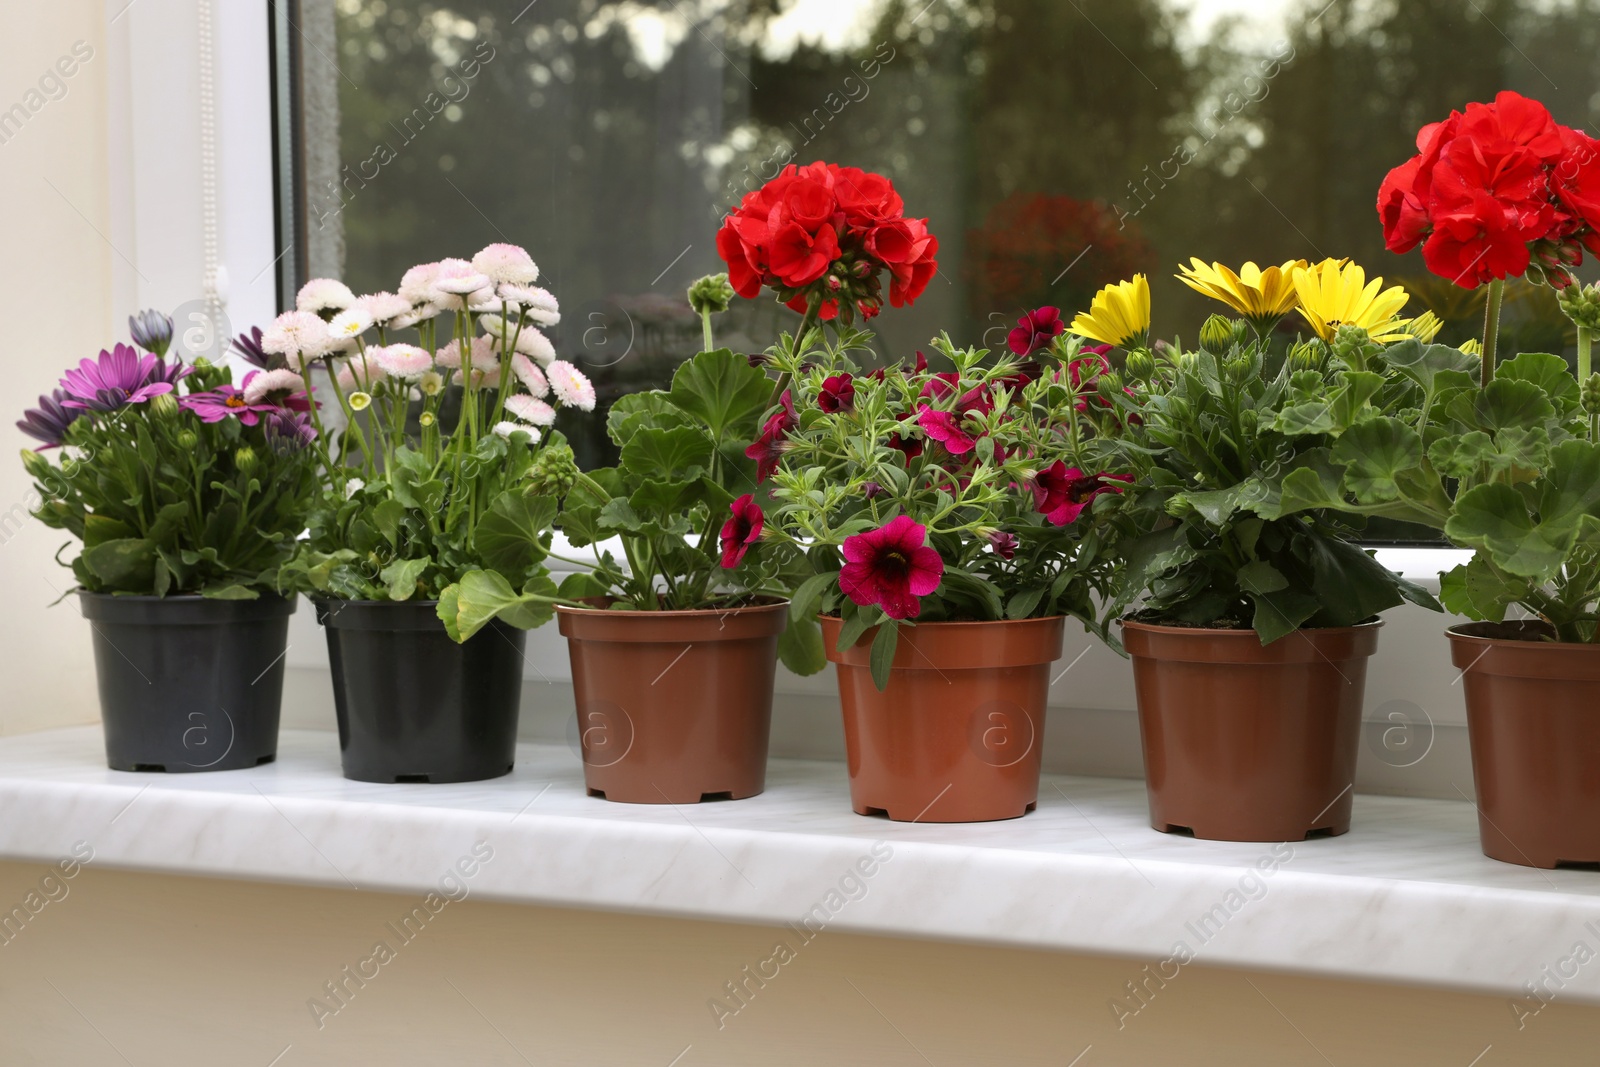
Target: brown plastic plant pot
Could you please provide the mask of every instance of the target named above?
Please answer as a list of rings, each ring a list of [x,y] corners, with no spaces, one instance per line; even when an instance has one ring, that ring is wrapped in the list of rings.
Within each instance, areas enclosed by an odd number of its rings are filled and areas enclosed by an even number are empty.
[[[1158,832],[1188,831],[1198,839],[1238,841],[1300,841],[1312,835],[1335,836],[1349,831],[1367,663],[1376,648],[1381,621],[1350,627],[1301,630],[1263,647],[1256,631],[1173,627],[1123,620],[1123,642],[1133,662],[1151,822]]]
[[[885,815],[893,821],[948,823],[993,821],[1017,818],[1033,810],[1037,802],[1050,665],[1062,656],[1063,617],[997,622],[940,622],[901,627],[888,687],[880,693],[870,673],[870,649],[877,630],[868,630],[856,645],[841,653],[837,648],[843,620],[823,615],[821,620],[827,656],[836,666],[842,709],[853,811],[863,815]]]
[[[627,804],[691,804],[707,799],[744,799],[764,790],[778,638],[787,623],[787,601],[728,609],[693,611],[606,610],[598,600],[594,608],[556,608],[560,631],[568,640],[586,785],[590,795]]]
[[[1551,642],[1549,628],[1538,622],[1466,624],[1447,630],[1454,665],[1462,672],[1483,854],[1503,862],[1548,869],[1564,864],[1600,864],[1600,728],[1600,646]]]

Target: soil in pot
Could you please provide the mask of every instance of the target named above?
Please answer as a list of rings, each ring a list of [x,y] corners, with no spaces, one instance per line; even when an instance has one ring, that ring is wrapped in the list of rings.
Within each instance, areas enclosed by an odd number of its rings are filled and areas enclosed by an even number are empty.
[[[392,783],[443,783],[489,779],[509,774],[514,765],[527,633],[495,620],[462,645],[451,640],[438,617],[434,601],[402,602],[317,601],[317,615],[327,634],[344,777],[360,781]]]
[[[852,805],[856,813],[910,822],[978,822],[1017,818],[1033,810],[1037,802],[1050,665],[1060,658],[1065,621],[1060,617],[1014,621],[925,623],[901,628],[888,687],[880,693],[870,674],[870,650],[875,631],[868,631],[856,645],[842,653],[837,650],[842,620],[825,616],[821,618],[826,654],[836,666],[844,724]]]
[[[1482,850],[1486,856],[1508,863],[1541,868],[1600,863],[1600,669],[1600,646],[1554,642],[1552,630],[1540,622],[1471,623],[1448,630],[1453,663],[1460,670],[1466,701]]]
[[[744,799],[764,790],[778,639],[787,623],[788,604],[784,601],[705,611],[607,611],[602,600],[590,608],[556,608],[560,631],[568,640],[586,785],[590,795],[624,803],[686,804],[715,799]]]
[[[295,600],[268,594],[253,600],[217,600],[194,596],[125,596],[79,592],[81,612],[91,624],[108,764],[113,770],[183,772],[235,770],[273,761],[276,755],[288,619],[297,606]]]
[[[1123,620],[1123,642],[1133,661],[1152,827],[1160,831],[1191,833],[1195,838],[1240,841],[1299,841],[1308,837],[1341,835],[1349,830],[1367,662],[1376,649],[1380,621],[1352,627],[1301,630],[1264,647],[1255,631],[1182,627]]]

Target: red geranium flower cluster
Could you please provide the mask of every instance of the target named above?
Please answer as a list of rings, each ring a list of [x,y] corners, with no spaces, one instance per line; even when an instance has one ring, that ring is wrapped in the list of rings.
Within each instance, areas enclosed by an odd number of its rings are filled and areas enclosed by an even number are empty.
[[[928,231],[927,220],[904,218],[904,203],[885,176],[819,161],[803,168],[792,165],[761,188],[746,195],[726,219],[716,239],[719,253],[728,266],[730,283],[741,296],[753,299],[763,285],[773,289],[792,309],[804,313],[813,298],[821,297],[821,319],[853,321],[855,314],[869,320],[882,310],[881,271],[890,271],[889,301],[896,308],[914,303],[936,272],[937,239]]]
[[[1506,90],[1491,104],[1475,103],[1418,132],[1418,155],[1390,172],[1379,189],[1377,205],[1389,250],[1403,254],[1421,243],[1428,270],[1465,288],[1474,288],[1490,280],[1527,275],[1544,277],[1559,290],[1572,283],[1570,269],[1581,263],[1583,247],[1600,257],[1600,143],[1577,130],[1556,123],[1543,104]]]

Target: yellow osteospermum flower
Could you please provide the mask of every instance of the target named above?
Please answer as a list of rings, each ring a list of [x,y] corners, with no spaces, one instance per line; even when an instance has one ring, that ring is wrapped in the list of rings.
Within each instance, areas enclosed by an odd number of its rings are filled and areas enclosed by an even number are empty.
[[[1237,273],[1220,263],[1206,264],[1192,256],[1190,266],[1180,266],[1177,278],[1199,293],[1228,305],[1248,321],[1260,336],[1270,332],[1280,319],[1300,303],[1292,277],[1293,270],[1309,266],[1304,259],[1261,268],[1253,262],[1246,262]]]
[[[1425,344],[1431,343],[1443,327],[1443,323],[1435,313],[1430,310],[1406,323],[1404,331]]]
[[[1400,319],[1398,313],[1409,300],[1409,294],[1399,285],[1383,290],[1383,279],[1379,277],[1367,282],[1363,268],[1357,264],[1328,259],[1312,267],[1296,267],[1293,272],[1293,281],[1300,303],[1300,312],[1322,340],[1331,343],[1341,325],[1357,326],[1366,330],[1372,340],[1382,343],[1401,340],[1411,335],[1406,330],[1407,320]]]
[[[1151,302],[1148,281],[1144,274],[1136,274],[1133,279],[1106,286],[1094,297],[1090,311],[1078,313],[1070,328],[1071,332],[1103,343],[1125,348],[1141,346],[1146,342],[1151,319]]]

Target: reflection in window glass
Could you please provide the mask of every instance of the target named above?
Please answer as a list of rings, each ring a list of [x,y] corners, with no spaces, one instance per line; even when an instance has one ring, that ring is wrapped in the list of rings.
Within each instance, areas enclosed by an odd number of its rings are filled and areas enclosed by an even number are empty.
[[[1372,205],[1382,175],[1409,156],[1418,126],[1509,87],[1546,102],[1561,122],[1594,130],[1600,113],[1600,0],[799,0],[357,0],[302,0],[302,76],[308,103],[306,221],[313,271],[338,271],[358,292],[394,287],[404,267],[506,239],[530,248],[566,313],[553,339],[562,355],[586,364],[604,398],[665,381],[700,338],[682,293],[695,277],[720,269],[713,236],[722,213],[787,161],[829,160],[885,172],[941,240],[940,273],[918,305],[875,320],[884,357],[907,358],[940,328],[964,342],[996,344],[1023,309],[1047,303],[1078,310],[1099,286],[1142,270],[1152,275],[1158,335],[1193,330],[1211,307],[1171,277],[1190,255],[1231,264],[1347,255],[1409,288],[1446,322],[1442,340],[1458,342],[1480,331],[1482,297],[1428,277],[1418,257],[1387,254]],[[1516,285],[1507,315],[1507,349],[1571,350],[1570,329],[1547,291]],[[718,339],[749,352],[764,348],[795,317],[765,298],[740,304]],[[604,459],[604,436],[590,419],[578,444],[588,462]]]

